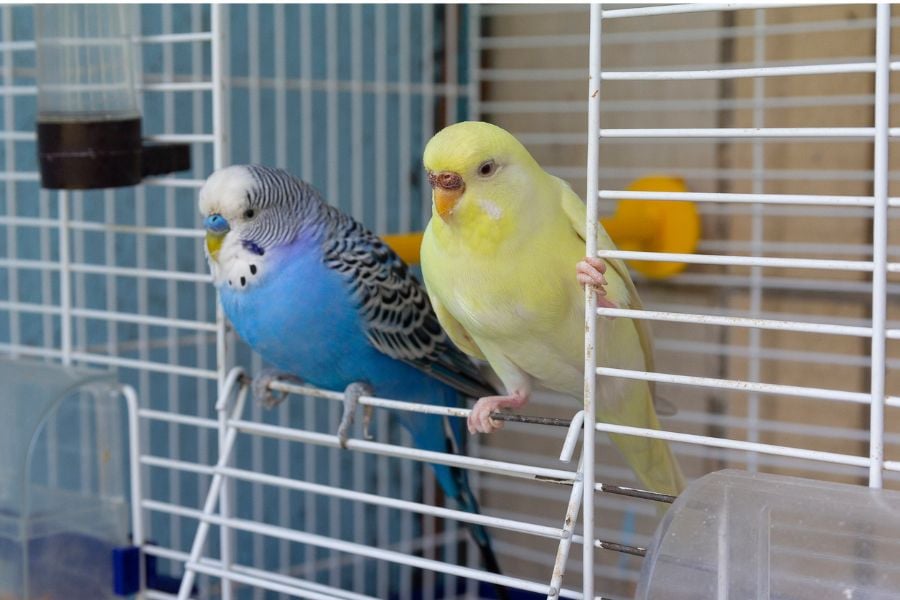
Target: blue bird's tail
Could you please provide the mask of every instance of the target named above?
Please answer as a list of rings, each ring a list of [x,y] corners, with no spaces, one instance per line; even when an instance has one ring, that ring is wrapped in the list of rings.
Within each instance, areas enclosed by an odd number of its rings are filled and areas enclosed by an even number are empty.
[[[464,434],[461,420],[422,414],[405,415],[407,426],[412,434],[416,446],[428,450],[457,454],[463,454]],[[466,471],[460,468],[431,463],[438,483],[446,496],[453,499],[460,509],[479,515],[479,505],[469,484]],[[483,525],[467,523],[467,527],[473,540],[479,549],[484,568],[492,573],[503,574],[492,546],[489,534]],[[508,589],[496,584],[494,588],[497,599],[506,600],[510,597]]]

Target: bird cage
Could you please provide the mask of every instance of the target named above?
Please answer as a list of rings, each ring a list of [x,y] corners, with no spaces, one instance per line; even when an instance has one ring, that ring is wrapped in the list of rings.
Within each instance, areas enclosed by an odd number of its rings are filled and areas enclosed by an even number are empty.
[[[659,521],[658,503],[617,493],[637,483],[606,437],[609,431],[666,438],[690,481],[725,468],[884,488],[898,488],[897,366],[893,222],[892,116],[891,7],[884,5],[772,6],[691,4],[666,6],[508,5],[143,5],[133,12],[134,84],[146,141],[191,146],[190,172],[146,177],[138,186],[85,191],[41,189],[36,156],[37,81],[36,24],[32,5],[0,6],[0,353],[111,369],[140,396],[139,506],[148,542],[140,548],[157,573],[144,597],[236,597],[437,598],[490,596],[494,583],[540,596],[632,598]],[[522,141],[544,168],[568,181],[619,239],[620,248],[601,255],[629,260],[645,311],[600,308],[600,318],[644,318],[653,322],[656,372],[622,372],[599,365],[600,377],[650,379],[675,414],[661,418],[662,434],[600,424],[585,429],[582,467],[577,458],[582,404],[553,394],[538,394],[522,412],[555,424],[513,423],[491,436],[472,436],[459,465],[468,468],[504,575],[485,572],[461,522],[470,517],[448,508],[388,403],[375,409],[374,440],[338,450],[333,438],[340,411],[329,392],[297,388],[286,404],[269,411],[246,400],[247,380],[266,365],[235,337],[218,306],[203,254],[197,191],[211,171],[229,164],[256,163],[286,168],[321,189],[325,198],[381,235],[420,232],[430,217],[430,195],[420,161],[424,143],[443,125],[476,118],[502,125]],[[652,204],[689,206],[697,231],[666,246],[639,224]],[[602,484],[582,519],[583,483]]]

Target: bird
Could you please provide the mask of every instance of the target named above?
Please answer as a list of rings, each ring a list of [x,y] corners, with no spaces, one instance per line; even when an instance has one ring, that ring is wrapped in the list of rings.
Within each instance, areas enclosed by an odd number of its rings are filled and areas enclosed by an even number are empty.
[[[253,396],[271,408],[283,398],[267,389],[272,380],[301,381],[327,390],[344,390],[344,413],[337,433],[344,448],[360,396],[377,396],[449,407],[463,407],[464,400],[494,391],[479,367],[449,341],[432,309],[427,294],[405,264],[380,238],[348,215],[326,203],[315,188],[286,171],[261,165],[234,165],[212,172],[199,192],[199,206],[205,229],[205,252],[222,308],[237,334],[274,368],[253,379]],[[465,445],[462,419],[398,410],[399,423],[408,430],[416,447],[431,451],[461,453]],[[464,510],[478,514],[479,506],[464,469],[431,463],[441,490]],[[488,571],[501,572],[487,532],[482,525],[468,524]]]
[[[509,132],[491,123],[470,121],[453,124],[436,133],[424,148],[423,162],[432,190],[432,215],[424,233],[421,250],[421,269],[431,303],[448,336],[468,355],[487,361],[504,385],[505,394],[480,397],[466,422],[470,433],[490,433],[502,427],[502,423],[490,417],[493,411],[522,408],[536,389],[552,390],[581,400],[583,396],[585,284],[596,288],[599,306],[640,309],[642,304],[623,261],[585,256],[586,222],[584,203],[566,182],[544,171],[525,147]],[[653,371],[652,338],[644,321],[625,318],[599,318],[595,343],[598,364],[624,369]],[[659,429],[651,385],[645,381],[600,377],[597,386],[597,417],[608,423]],[[639,480],[653,491],[674,495],[683,489],[684,480],[676,460],[665,441],[615,434],[610,436]],[[612,240],[598,222],[598,248],[615,249]]]

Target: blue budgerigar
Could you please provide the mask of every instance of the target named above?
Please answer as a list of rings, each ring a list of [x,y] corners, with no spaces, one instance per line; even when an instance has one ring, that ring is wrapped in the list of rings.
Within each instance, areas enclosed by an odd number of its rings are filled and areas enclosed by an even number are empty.
[[[474,364],[451,343],[441,327],[423,288],[400,258],[374,234],[335,207],[326,204],[314,188],[285,171],[256,165],[231,166],[212,173],[199,193],[199,208],[205,220],[207,258],[225,312],[240,337],[280,372],[321,388],[346,391],[345,413],[339,431],[344,445],[358,397],[368,395],[454,407],[462,406],[464,399],[495,393]],[[431,451],[457,452],[463,444],[463,425],[459,419],[403,411],[398,414],[417,447]],[[479,511],[464,470],[442,465],[432,465],[442,490],[468,512]],[[488,569],[500,572],[488,536],[482,525],[470,528]],[[253,387],[260,400],[273,404],[278,401],[265,388],[275,375],[269,374]]]

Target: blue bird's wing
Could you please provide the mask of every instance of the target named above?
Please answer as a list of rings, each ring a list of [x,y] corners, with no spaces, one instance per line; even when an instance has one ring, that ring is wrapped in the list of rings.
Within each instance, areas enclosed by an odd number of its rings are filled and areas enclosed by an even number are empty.
[[[402,260],[378,237],[350,217],[333,208],[335,228],[323,247],[324,260],[327,266],[345,276],[359,309],[367,339],[380,352],[409,364],[467,396],[475,398],[496,393],[474,363],[453,345],[440,325],[425,291]]]

